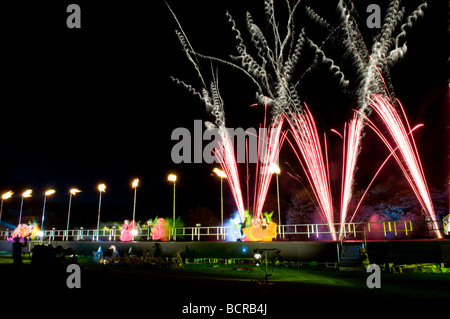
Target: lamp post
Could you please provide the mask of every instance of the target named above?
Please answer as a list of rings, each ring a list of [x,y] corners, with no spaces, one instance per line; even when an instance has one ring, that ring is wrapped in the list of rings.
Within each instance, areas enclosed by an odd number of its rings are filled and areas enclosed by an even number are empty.
[[[81,192],[81,190],[74,188],[73,188],[71,189],[70,190],[69,204],[68,213],[67,223],[66,232],[66,239],[68,240],[69,223],[70,219],[71,208],[72,196],[76,195],[77,193]]]
[[[279,189],[279,179],[278,177],[281,171],[278,165],[274,163],[271,163],[269,169],[271,174],[276,174],[277,193],[278,214],[278,233],[281,234],[281,221],[280,208]]]
[[[221,184],[221,223],[222,237],[226,236],[225,235],[223,229],[223,179],[227,177],[224,171],[221,170],[217,168],[216,168],[212,171],[220,178]]]
[[[10,198],[12,196],[13,192],[12,191],[8,191],[10,192],[7,192],[3,194],[2,195],[1,199],[0,212],[0,221],[1,221],[3,206],[3,201]]]
[[[132,188],[134,188],[134,196],[133,213],[133,224],[135,224],[135,218],[136,204],[136,200],[137,188],[139,183],[139,179],[137,178],[133,180],[132,184]],[[133,225],[133,229],[134,231],[134,227]]]
[[[21,200],[21,204],[19,216],[19,220],[18,224],[20,225],[21,224],[21,220],[23,207],[23,199],[26,198],[31,197],[32,190],[30,189],[26,190],[23,194],[22,192]]]
[[[44,228],[43,228],[45,216],[45,212],[46,206],[47,196],[53,195],[56,191],[54,189],[50,189],[44,193],[44,198],[43,209],[41,223],[41,227],[40,231],[41,231],[43,235]]]
[[[175,193],[177,176],[174,174],[169,174],[168,177],[168,181],[174,182],[173,183],[173,217],[172,230],[173,238],[176,242],[175,222]]]
[[[97,234],[96,239],[98,242],[99,238],[99,229],[100,219],[101,205],[102,193],[106,191],[106,185],[104,184],[100,184],[98,185],[99,195],[99,200],[98,213],[97,230]]]

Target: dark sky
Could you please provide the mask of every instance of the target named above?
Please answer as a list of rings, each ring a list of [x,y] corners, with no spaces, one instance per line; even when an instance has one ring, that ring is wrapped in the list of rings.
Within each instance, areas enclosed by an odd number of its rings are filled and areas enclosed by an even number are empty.
[[[52,201],[56,203],[68,203],[68,188],[77,187],[84,191],[75,198],[77,203],[92,203],[88,213],[96,220],[97,183],[104,182],[108,188],[103,200],[112,209],[123,211],[124,218],[131,218],[133,194],[130,184],[135,177],[139,177],[137,220],[156,216],[170,216],[172,208],[172,185],[166,181],[168,173],[178,173],[177,192],[177,209],[180,214],[201,204],[219,212],[220,182],[210,174],[214,165],[200,164],[174,164],[169,153],[176,142],[170,140],[171,132],[178,127],[193,129],[193,119],[207,119],[202,103],[170,80],[168,76],[174,76],[198,87],[192,67],[181,50],[174,31],[177,27],[163,0],[149,1],[30,1],[1,4],[2,64],[1,72],[2,82],[0,168],[0,191],[12,189],[18,195],[26,188],[33,188],[34,196],[28,207],[35,205],[37,212],[42,203],[42,192],[49,187],[58,190]],[[449,51],[445,0],[430,1],[424,18],[409,31],[407,56],[391,73],[397,97],[401,100],[412,125],[423,122],[426,126],[416,134],[416,140],[430,187],[442,188],[448,173],[446,160],[448,144],[447,60]],[[167,0],[179,19],[194,48],[201,53],[227,59],[229,54],[235,54],[233,38],[224,10],[229,10],[238,22],[242,33],[246,33],[244,20],[246,10],[251,11],[258,25],[264,26],[262,0],[243,1]],[[320,129],[341,128],[355,105],[351,90],[346,93],[321,69],[305,82],[302,96],[317,117]],[[262,111],[248,107],[254,103],[254,87],[240,74],[221,67],[219,73],[222,96],[225,101],[227,125],[231,127],[257,127],[262,118]],[[81,6],[82,29],[67,29],[66,24],[66,7],[73,2]],[[332,21],[336,21],[336,1],[303,1]],[[304,17],[298,24],[315,40],[319,40],[322,33]],[[370,162],[374,155],[361,155],[361,174],[377,165]],[[374,137],[366,136],[367,150],[384,149]],[[230,214],[234,206],[230,192],[225,185],[226,214]],[[366,5],[377,1],[355,1],[364,20]],[[344,52],[327,48],[338,65]],[[19,200],[4,204],[13,215]],[[409,13],[421,1],[405,1]],[[275,1],[276,9],[283,15],[284,1]],[[330,136],[331,149],[338,148],[339,141]],[[287,176],[282,177],[282,186],[290,184]],[[361,29],[370,41],[370,30]],[[386,1],[378,1],[384,11]],[[290,158],[282,153],[281,162]],[[284,196],[289,199],[287,189]]]

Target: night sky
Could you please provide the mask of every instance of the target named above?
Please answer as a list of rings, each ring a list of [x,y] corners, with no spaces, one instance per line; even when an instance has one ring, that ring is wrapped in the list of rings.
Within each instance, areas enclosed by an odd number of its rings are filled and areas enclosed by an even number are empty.
[[[24,215],[38,214],[41,209],[44,189],[55,188],[58,193],[49,200],[49,208],[65,219],[70,187],[77,187],[84,191],[74,199],[74,226],[94,225],[97,217],[98,183],[106,183],[107,191],[103,198],[102,220],[121,220],[132,217],[133,191],[130,184],[136,176],[141,180],[137,195],[137,221],[157,216],[172,216],[172,184],[166,181],[169,173],[177,173],[177,215],[201,205],[220,213],[220,181],[211,173],[216,164],[173,164],[170,151],[177,141],[171,141],[171,133],[177,126],[193,130],[194,119],[208,119],[202,103],[170,80],[171,75],[200,88],[193,68],[182,51],[174,30],[178,28],[164,1],[30,1],[1,4],[2,63],[0,171],[0,191],[13,190],[17,196],[27,188],[32,188],[35,196],[25,202]],[[414,134],[430,188],[442,188],[448,176],[448,65],[449,45],[446,1],[430,0],[425,15],[408,33],[408,52],[404,59],[390,70],[395,92],[403,104],[412,127],[420,122],[426,125]],[[229,60],[229,54],[236,54],[232,32],[225,16],[226,9],[234,16],[242,33],[246,36],[245,11],[251,11],[255,21],[265,33],[263,1],[221,0],[214,1],[200,0],[192,1],[168,0],[196,52]],[[301,95],[315,115],[320,130],[327,131],[332,128],[342,131],[345,121],[350,118],[352,108],[356,108],[353,92],[351,66],[341,59],[345,52],[330,45],[325,51],[349,76],[351,83],[348,91],[341,90],[336,81],[321,67],[305,79],[300,90]],[[219,67],[219,80],[228,127],[258,127],[263,117],[262,108],[249,108],[255,101],[255,88],[244,76],[225,67]],[[368,133],[364,141],[368,149],[361,154],[358,174],[362,181],[372,175],[384,157],[378,157],[386,151],[376,137]],[[303,1],[332,22],[337,22],[336,1]],[[308,36],[319,43],[323,33],[304,16],[304,7],[299,8],[297,28],[304,27]],[[66,25],[66,8],[72,2],[81,6],[81,29],[68,29]],[[3,219],[9,220],[18,213],[20,197],[5,203]],[[281,194],[288,201],[295,183],[286,174],[281,176]],[[355,1],[363,22],[366,16],[365,9],[369,3],[379,3],[384,14],[387,1]],[[282,150],[280,161],[282,168],[287,160],[300,175],[300,168],[288,150]],[[232,197],[225,182],[225,214],[230,216],[234,209]],[[338,153],[340,140],[330,135],[331,153]],[[361,30],[368,43],[375,32],[362,25]],[[402,1],[410,13],[420,1]],[[281,19],[284,13],[284,1],[274,1]],[[393,161],[388,171],[401,174]],[[205,63],[205,73],[210,67]]]

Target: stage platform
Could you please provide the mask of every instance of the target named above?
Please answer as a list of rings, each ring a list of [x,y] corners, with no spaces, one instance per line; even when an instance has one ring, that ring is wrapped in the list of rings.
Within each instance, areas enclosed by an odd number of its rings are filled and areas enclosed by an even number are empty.
[[[100,246],[105,253],[112,244],[116,246],[121,256],[131,248],[133,253],[140,256],[147,250],[156,251],[163,257],[172,257],[176,255],[177,250],[181,249],[185,258],[195,259],[197,258],[228,259],[253,258],[255,249],[277,249],[281,251],[281,255],[284,260],[301,261],[338,262],[338,246],[337,242],[319,241],[297,242],[280,241],[268,242],[185,242],[181,241],[171,242],[138,241],[134,242],[106,241],[54,241],[50,243],[54,247],[61,246],[65,248],[73,248],[77,254],[87,256],[92,255]],[[390,241],[367,241],[367,248],[371,263],[381,264],[387,262],[398,264],[425,263],[450,263],[450,240],[394,240]],[[0,251],[12,251],[12,241],[0,241]],[[354,246],[355,250],[361,247],[362,242],[356,241],[343,243],[347,246]]]

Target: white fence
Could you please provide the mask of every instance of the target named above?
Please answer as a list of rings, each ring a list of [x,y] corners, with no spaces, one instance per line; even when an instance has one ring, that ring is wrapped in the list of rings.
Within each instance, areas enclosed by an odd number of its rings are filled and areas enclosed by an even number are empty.
[[[345,238],[364,236],[370,233],[382,233],[385,238],[391,233],[396,237],[400,234],[407,236],[413,232],[413,222],[409,221],[385,221],[387,222],[351,223],[345,223],[342,231]],[[43,237],[45,241],[68,240],[103,240],[114,241],[119,240],[120,234],[120,229],[114,228],[102,228],[98,233],[96,229],[85,229],[81,228],[76,230],[57,230],[55,229],[43,231]],[[233,227],[226,227],[214,226],[210,227],[202,226],[196,227],[186,227],[174,229],[176,236],[172,236],[171,230],[171,240],[184,240],[199,241],[203,239],[210,240],[224,240],[237,237],[235,232],[239,233],[239,230]],[[292,235],[300,235],[304,238],[321,239],[326,234],[328,239],[330,232],[328,224],[295,224],[293,225],[278,225],[278,233],[276,239],[281,240],[289,239]],[[13,230],[7,230],[5,231],[0,231],[0,238],[5,240],[13,235]],[[147,240],[152,240],[148,230],[142,230],[139,235],[140,239]],[[340,224],[335,224],[334,227],[338,234],[340,229]]]

